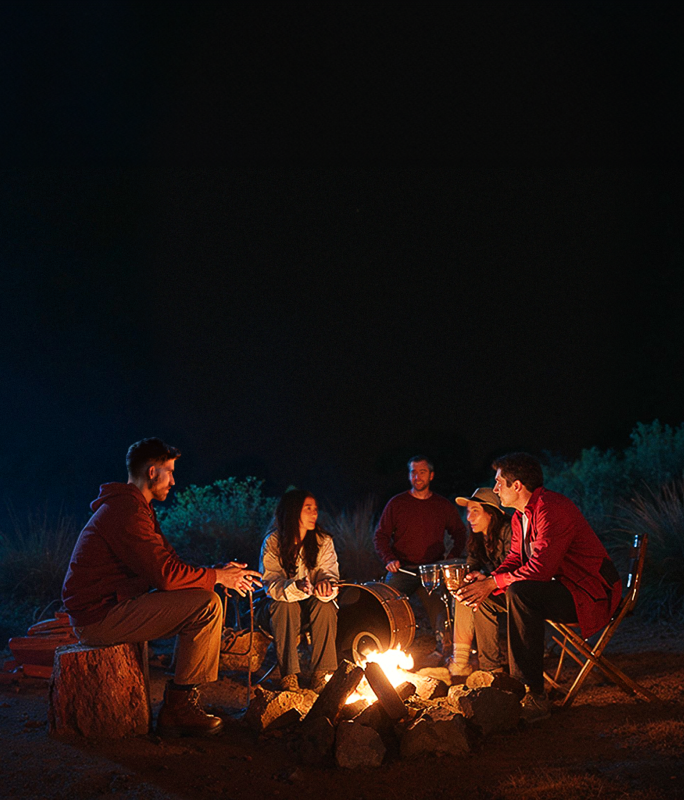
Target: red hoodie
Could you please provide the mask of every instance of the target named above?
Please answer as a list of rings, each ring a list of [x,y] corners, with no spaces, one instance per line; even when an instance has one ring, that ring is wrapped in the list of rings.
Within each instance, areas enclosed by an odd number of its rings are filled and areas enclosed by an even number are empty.
[[[116,603],[132,598],[153,589],[168,591],[192,588],[212,590],[216,582],[215,569],[193,567],[182,562],[162,533],[152,508],[138,488],[132,484],[108,483],[101,486],[99,496],[91,505],[93,515],[82,531],[74,549],[62,589],[63,601],[73,626],[83,626],[102,620]]]

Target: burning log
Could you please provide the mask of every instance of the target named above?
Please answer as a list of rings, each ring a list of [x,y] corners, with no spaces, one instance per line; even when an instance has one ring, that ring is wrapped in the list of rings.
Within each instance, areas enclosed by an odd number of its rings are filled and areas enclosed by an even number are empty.
[[[448,685],[443,681],[430,676],[418,673],[404,672],[405,679],[413,684],[415,688],[415,693],[422,699],[427,700],[431,700],[447,696],[449,689]]]
[[[88,737],[119,738],[128,735],[149,733],[151,719],[150,703],[146,669],[139,645],[127,644],[104,647],[89,647],[78,643],[58,648],[55,654],[53,673],[49,688],[48,722],[50,732],[59,735],[78,735]]]
[[[385,674],[380,664],[373,662],[369,662],[365,669],[365,676],[373,691],[389,717],[393,720],[399,720],[406,716],[407,712],[406,706]]]
[[[337,669],[321,692],[307,716],[308,721],[321,717],[326,717],[334,724],[336,724],[348,699],[356,689],[364,675],[364,670],[351,662],[343,659]]]
[[[368,701],[365,697],[361,697],[353,702],[349,702],[344,705],[339,716],[341,720],[353,720],[365,710],[369,707]]]
[[[355,719],[358,723],[372,728],[378,732],[383,732],[393,728],[393,721],[379,700],[369,705],[367,705]],[[409,682],[405,682],[396,688],[396,692],[403,705],[403,702],[415,694],[414,686]],[[408,712],[408,709],[404,708],[405,716]]]

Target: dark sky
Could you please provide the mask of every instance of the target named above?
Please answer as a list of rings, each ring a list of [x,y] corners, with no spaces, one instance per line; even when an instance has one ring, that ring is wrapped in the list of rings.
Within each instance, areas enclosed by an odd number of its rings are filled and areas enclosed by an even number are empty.
[[[636,421],[682,422],[682,174],[672,152],[678,133],[680,65],[675,55],[672,3],[479,3],[446,22],[426,9],[399,17],[389,6],[345,4],[293,6],[203,3],[6,3],[3,94],[7,108],[0,203],[2,289],[0,494],[20,508],[49,501],[80,510],[105,480],[122,479],[124,451],[134,439],[157,434],[183,449],[178,484],[255,473],[276,494],[292,483],[309,487],[338,506],[373,490],[381,499],[402,486],[405,458],[418,450],[434,454],[443,493],[470,491],[485,475],[492,455],[514,447],[575,457],[584,446],[622,446]]]

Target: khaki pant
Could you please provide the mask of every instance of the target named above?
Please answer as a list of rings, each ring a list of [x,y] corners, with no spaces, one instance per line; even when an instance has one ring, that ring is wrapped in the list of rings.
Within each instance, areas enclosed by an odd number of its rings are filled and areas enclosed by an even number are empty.
[[[271,630],[275,639],[276,653],[281,676],[300,673],[299,657],[297,648],[303,622],[309,622],[312,642],[311,667],[313,671],[320,670],[333,673],[337,667],[337,658],[335,641],[337,630],[337,610],[333,602],[324,602],[312,597],[298,602],[272,601],[269,608]]]
[[[218,673],[223,618],[221,601],[214,592],[201,589],[187,589],[174,591],[153,591],[119,603],[112,608],[102,621],[74,629],[80,642],[87,645],[98,646],[139,642],[177,636],[175,680],[176,684],[197,684],[216,681]]]

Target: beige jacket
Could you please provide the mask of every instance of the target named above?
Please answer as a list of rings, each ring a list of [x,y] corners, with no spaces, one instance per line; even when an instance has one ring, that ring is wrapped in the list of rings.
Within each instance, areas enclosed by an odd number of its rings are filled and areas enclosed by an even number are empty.
[[[299,590],[295,582],[308,576],[312,585],[327,579],[335,585],[332,596],[317,598],[328,603],[338,595],[339,569],[337,557],[332,537],[328,535],[321,537],[317,561],[313,571],[307,568],[301,556],[298,556],[295,576],[288,577],[281,563],[278,533],[274,531],[265,538],[261,551],[259,571],[263,574],[263,582],[268,596],[277,601],[298,602],[306,599],[310,596]]]

